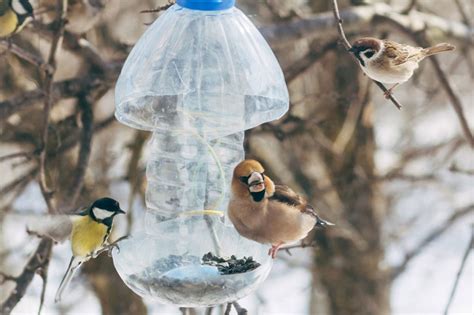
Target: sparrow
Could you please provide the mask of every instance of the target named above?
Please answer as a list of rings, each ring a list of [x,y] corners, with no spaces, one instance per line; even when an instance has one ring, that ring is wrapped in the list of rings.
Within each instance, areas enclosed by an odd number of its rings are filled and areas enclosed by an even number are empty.
[[[32,6],[28,0],[0,0],[0,38],[5,37],[9,37],[22,30],[22,29],[27,23],[30,18],[34,18],[33,10]]]
[[[278,251],[284,244],[291,243],[303,239],[315,227],[326,227],[334,224],[320,218],[313,207],[301,196],[285,185],[276,185],[264,172],[264,167],[256,160],[244,160],[235,167],[231,184],[231,195],[228,207],[228,214],[229,218],[239,233],[246,238],[265,244],[271,244],[268,254],[274,259]]]
[[[409,79],[418,67],[420,62],[426,57],[440,53],[454,50],[456,46],[446,43],[442,43],[427,48],[415,47],[398,43],[393,41],[367,37],[358,39],[353,44],[349,50],[358,60],[364,73],[372,79],[387,84],[395,84],[384,93],[387,99],[395,87]]]
[[[115,199],[105,197],[95,201],[80,213],[72,215],[52,216],[46,217],[48,221],[41,220],[36,220],[28,225],[28,232],[43,237],[48,237],[57,242],[61,242],[69,238],[71,243],[72,256],[65,274],[56,293],[55,302],[60,302],[62,294],[69,284],[75,272],[81,264],[98,255],[102,250],[108,246],[107,242],[113,223],[114,217],[118,214],[123,214],[126,212],[121,209],[119,204]]]

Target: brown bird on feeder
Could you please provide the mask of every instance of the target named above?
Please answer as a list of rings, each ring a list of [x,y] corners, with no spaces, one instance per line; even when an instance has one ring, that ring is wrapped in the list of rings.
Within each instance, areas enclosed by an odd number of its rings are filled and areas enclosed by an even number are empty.
[[[282,245],[303,239],[316,226],[323,227],[335,225],[320,218],[311,205],[301,196],[285,185],[275,185],[271,179],[264,172],[264,167],[256,160],[243,160],[234,170],[231,187],[231,196],[228,209],[229,217],[237,230],[242,236],[260,243],[270,243],[271,247],[268,253],[273,259]]]

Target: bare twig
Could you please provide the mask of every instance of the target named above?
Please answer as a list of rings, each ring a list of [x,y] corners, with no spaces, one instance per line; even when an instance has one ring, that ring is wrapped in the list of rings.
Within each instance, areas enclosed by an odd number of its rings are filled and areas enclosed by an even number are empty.
[[[53,191],[48,187],[46,171],[47,146],[48,140],[50,111],[53,103],[52,92],[54,72],[45,72],[45,77],[43,87],[45,97],[44,102],[43,119],[42,144],[40,156],[40,163],[39,180],[40,188],[49,210],[49,212],[56,212],[56,208],[52,199],[53,195]],[[54,37],[53,37],[49,53],[48,64],[52,66],[54,70],[56,66],[55,58],[57,50],[60,45],[62,38],[66,21],[67,8],[68,0],[57,0],[56,20],[57,28]]]
[[[393,268],[392,267],[391,276],[392,280],[401,274],[406,268],[409,263],[417,256],[429,245],[435,240],[439,238],[445,232],[460,218],[470,213],[474,212],[474,203],[465,207],[456,210],[447,218],[445,222],[438,227],[432,231],[416,246],[405,254],[405,258],[403,262],[399,265]]]
[[[285,78],[287,84],[290,84],[303,73],[306,71],[322,57],[329,51],[337,47],[337,42],[331,42],[322,47],[314,47],[316,48],[311,47],[308,53],[303,57],[289,66],[289,67],[284,70]]]
[[[461,276],[465,266],[468,257],[471,251],[474,247],[474,226],[471,226],[471,237],[467,247],[462,258],[462,260],[460,266],[456,275],[454,283],[446,306],[444,311],[444,315],[448,315],[448,312],[456,292],[459,282]]]
[[[87,76],[83,76],[53,83],[51,95],[53,103],[60,99],[63,99],[80,95],[84,91],[93,91],[105,86],[106,87],[110,86],[118,74],[119,67],[114,72],[114,76],[109,83],[105,81],[94,74]],[[4,101],[0,102],[0,122],[6,120],[9,116],[22,110],[29,109],[37,103],[45,100],[45,94],[42,89],[38,89],[31,91],[22,93],[21,95],[16,96]]]
[[[416,0],[411,0],[407,7],[400,12],[402,14],[408,14],[410,11],[414,9],[417,4],[418,1]]]
[[[280,250],[283,250],[287,252],[290,256],[292,255],[290,250],[292,249],[301,248],[313,248],[317,247],[317,243],[315,242],[308,243],[304,243],[302,240],[299,244],[289,245],[281,247]]]
[[[44,265],[37,269],[37,273],[39,274],[42,279],[42,288],[40,296],[40,301],[38,309],[38,315],[40,315],[44,304],[45,294],[46,293],[47,281],[49,267],[49,263],[52,252],[50,248],[47,259],[47,263],[43,264]]]
[[[467,14],[465,13],[470,11],[466,10],[461,2],[461,0],[455,0],[455,3],[458,9],[458,11],[461,16],[463,21],[466,25],[471,26],[471,20]],[[472,3],[471,4],[472,6]]]
[[[368,102],[370,94],[370,88],[368,84],[365,90],[361,88],[361,94],[351,105],[349,109],[345,120],[337,136],[332,145],[332,152],[339,156],[343,154],[353,136],[357,126],[357,122],[358,122],[365,104]]]
[[[167,10],[169,8],[175,4],[175,1],[173,0],[169,0],[167,4],[160,6],[156,7],[158,8],[145,10],[140,11],[140,13],[156,13]]]
[[[464,134],[473,149],[474,147],[474,137],[471,131],[463,110],[463,107],[459,97],[454,91],[447,77],[442,69],[438,60],[436,56],[431,56],[430,60],[435,69],[435,71],[441,83],[451,102],[451,104],[458,117]]]
[[[38,169],[37,168],[33,168],[29,170],[26,173],[10,183],[0,189],[0,195],[4,195],[11,192],[14,189],[18,186],[26,183],[33,179],[37,175],[38,171]]]
[[[45,72],[50,73],[54,70],[49,64],[45,62],[41,56],[32,53],[23,49],[17,45],[6,40],[0,40],[0,45],[18,57],[39,68]]]
[[[435,70],[437,76],[442,86],[447,94],[453,108],[457,115],[461,125],[464,134],[467,139],[469,144],[474,148],[474,137],[471,131],[463,110],[463,107],[459,97],[454,91],[451,85],[436,56],[430,56],[429,59],[433,66]],[[385,17],[384,19],[390,22],[417,43],[420,47],[427,47],[431,45],[423,32],[413,32],[408,28],[404,25],[400,23],[396,20],[389,17]]]
[[[333,10],[334,16],[337,22],[337,27],[340,38],[341,36],[342,43],[345,49],[349,51],[349,50],[352,46],[348,40],[347,40],[342,24],[342,19],[341,19],[338,7],[337,0],[333,0]],[[400,110],[402,106],[401,105],[395,97],[390,93],[389,93],[387,88],[381,83],[375,80],[371,79],[388,97],[396,107]],[[350,54],[354,59],[357,63],[359,63],[355,58],[351,52]]]
[[[19,158],[23,158],[27,160],[29,160],[33,158],[38,152],[36,150],[34,151],[19,152],[6,155],[0,157],[0,162],[3,162],[7,160]]]
[[[93,134],[93,111],[87,95],[80,95],[78,101],[78,105],[81,111],[81,115],[82,133],[79,141],[80,145],[76,169],[71,183],[69,191],[66,195],[67,195],[68,202],[65,206],[70,209],[74,208],[81,191],[85,174],[89,160],[91,150],[91,146]]]
[[[344,27],[347,34],[373,31],[373,22],[376,17],[389,17],[396,20],[410,28],[412,31],[416,31],[420,25],[426,25],[427,28],[434,31],[441,36],[457,42],[472,45],[472,28],[462,23],[456,21],[445,19],[439,16],[412,10],[409,15],[405,15],[398,13],[390,6],[385,3],[377,2],[371,5],[357,6],[351,6],[340,11],[340,15],[344,21]],[[292,21],[278,23],[258,28],[270,44],[274,46],[291,43],[302,39],[321,40],[327,40],[337,35],[337,20],[335,20],[332,12],[324,12],[302,19],[296,19]],[[382,24],[377,26],[382,30],[386,30],[390,29],[390,25],[386,26]]]
[[[15,278],[16,285],[14,290],[9,294],[5,301],[0,306],[0,314],[10,314],[13,309],[25,294],[26,290],[33,279],[34,275],[38,272],[38,270],[47,268],[50,260],[50,255],[52,247],[52,241],[48,239],[42,239],[39,244],[37,248],[33,254],[28,261],[22,272],[19,276]]]

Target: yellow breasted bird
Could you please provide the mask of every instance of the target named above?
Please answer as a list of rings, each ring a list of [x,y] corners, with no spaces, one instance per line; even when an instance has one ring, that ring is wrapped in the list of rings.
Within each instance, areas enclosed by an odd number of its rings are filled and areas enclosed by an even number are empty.
[[[38,235],[51,238],[55,241],[60,242],[69,238],[71,242],[72,256],[68,267],[55,296],[55,302],[60,301],[62,294],[72,279],[75,272],[81,264],[98,255],[99,251],[107,247],[107,242],[112,226],[115,215],[125,213],[120,207],[119,203],[115,200],[111,198],[102,198],[95,201],[88,207],[80,213],[72,215],[55,216],[45,217],[48,221],[39,219],[33,222],[28,225],[28,231]]]
[[[23,28],[30,17],[34,18],[32,6],[28,0],[0,0],[0,37],[8,37],[14,34],[19,32]]]

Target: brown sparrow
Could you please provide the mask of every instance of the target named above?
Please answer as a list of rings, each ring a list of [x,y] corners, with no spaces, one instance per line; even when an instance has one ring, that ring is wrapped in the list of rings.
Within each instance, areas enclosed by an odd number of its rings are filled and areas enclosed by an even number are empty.
[[[383,40],[367,37],[369,38],[361,38],[355,41],[349,51],[353,53],[358,60],[365,74],[374,80],[388,84],[395,84],[384,94],[387,98],[393,89],[398,85],[406,81],[412,76],[414,71],[418,68],[418,63],[426,57],[447,51],[451,51],[455,49],[453,45],[446,43],[441,43],[429,48],[414,47],[387,40]]]
[[[274,258],[280,247],[284,244],[301,240],[316,226],[325,227],[333,224],[320,218],[316,213],[313,207],[302,197],[285,185],[275,185],[271,179],[264,173],[264,169],[260,163],[254,160],[243,160],[234,170],[231,186],[231,197],[229,202],[228,213],[230,219],[239,233],[246,238],[262,243],[267,243],[271,244],[268,254]]]

